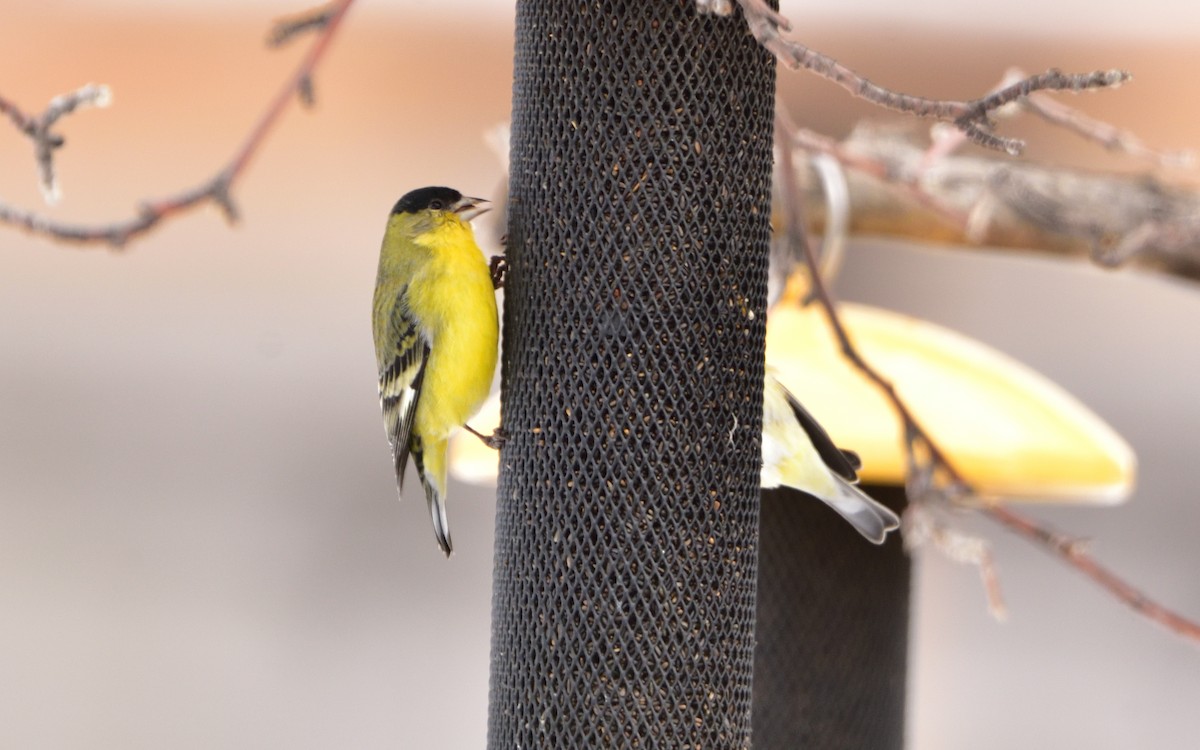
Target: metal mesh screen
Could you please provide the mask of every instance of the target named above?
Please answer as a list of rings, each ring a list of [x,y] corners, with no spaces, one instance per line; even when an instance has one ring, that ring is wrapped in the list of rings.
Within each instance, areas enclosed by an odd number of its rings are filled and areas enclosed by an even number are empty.
[[[903,747],[908,629],[910,564],[897,534],[892,534],[882,548],[864,543],[857,533],[824,505],[789,490],[763,493],[753,716],[754,747],[759,750],[898,750]],[[870,494],[899,512],[904,507],[903,489],[869,487]]]
[[[526,0],[518,1],[503,365],[505,445],[498,493],[489,748],[548,748],[744,748],[749,747],[760,454],[761,397],[774,75],[774,62],[749,36],[741,19],[697,16],[693,0]]]

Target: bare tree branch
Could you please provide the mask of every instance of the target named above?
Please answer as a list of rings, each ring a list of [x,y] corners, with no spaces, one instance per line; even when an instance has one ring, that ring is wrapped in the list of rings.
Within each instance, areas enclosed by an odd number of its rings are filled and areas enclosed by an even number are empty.
[[[1114,88],[1133,79],[1130,73],[1120,70],[1096,71],[1084,74],[1064,74],[1054,68],[1044,73],[1028,76],[986,96],[966,103],[969,111],[953,119],[954,123],[964,131],[970,140],[985,147],[1006,151],[1011,155],[1018,155],[1023,148],[1024,143],[1016,139],[1000,137],[989,132],[992,126],[989,115],[1008,104],[1028,99],[1036,91],[1069,91],[1075,93],[1101,88]]]
[[[328,18],[320,25],[318,36],[293,73],[272,100],[230,160],[210,179],[196,186],[166,197],[143,203],[135,217],[106,224],[75,224],[62,222],[0,202],[0,221],[52,239],[91,245],[106,243],[115,248],[124,247],[129,241],[146,233],[164,220],[205,203],[216,203],[230,222],[238,220],[238,212],[231,195],[231,190],[278,121],[292,98],[310,99],[312,93],[311,76],[323,57],[341,21],[354,0],[338,0],[326,7]],[[8,108],[4,112],[24,131],[24,127],[12,113],[14,109]],[[51,149],[61,145],[61,140],[56,144],[51,143]],[[75,108],[71,107],[63,110],[62,115]]]
[[[979,509],[981,513],[1046,551],[1058,557],[1107,590],[1120,601],[1144,617],[1189,640],[1200,643],[1200,624],[1185,617],[1159,604],[1096,561],[1086,550],[1086,543],[1047,528],[1001,505],[993,505]]]
[[[56,203],[61,194],[53,164],[53,152],[65,144],[64,138],[51,130],[60,118],[77,110],[88,106],[105,107],[111,103],[111,91],[104,85],[88,84],[75,91],[55,97],[40,115],[32,116],[25,114],[14,104],[0,97],[0,114],[6,115],[18,129],[33,141],[39,176],[39,186],[47,203]]]
[[[1176,168],[1194,168],[1197,162],[1196,155],[1190,151],[1168,151],[1152,148],[1131,132],[1091,117],[1077,109],[1057,101],[1039,92],[1013,102],[995,111],[995,117],[1011,117],[1020,112],[1029,112],[1082,138],[1112,151],[1122,153],[1161,167]],[[964,142],[970,140],[967,134],[952,127],[935,127],[934,142],[927,154],[926,161],[932,163],[953,153]],[[1028,73],[1011,67],[993,93],[1003,90],[1028,78]]]
[[[803,128],[793,128],[788,131],[794,145],[810,153],[823,153],[833,157],[853,172],[874,179],[876,185],[887,186],[892,201],[905,198],[923,208],[944,224],[962,233],[966,233],[969,223],[969,211],[951,199],[954,195],[940,195],[924,187],[919,178],[925,169],[919,165],[897,165],[867,152],[860,152],[853,141],[839,142],[828,136]],[[864,192],[861,187],[856,188],[853,176],[851,182],[851,200],[857,219],[852,221],[850,229],[854,233],[862,222],[864,212],[859,193]],[[808,162],[806,157],[800,167],[806,170],[805,184],[812,187],[801,193],[810,209],[821,209],[808,198],[820,197],[812,178],[807,176]],[[809,216],[819,216],[823,212],[809,210]],[[897,166],[910,167],[902,170]],[[906,203],[905,210],[912,207]]]
[[[954,562],[975,567],[979,573],[989,611],[995,619],[1002,621],[1007,619],[1008,611],[1000,584],[990,545],[986,540],[960,531],[941,521],[930,512],[925,504],[914,503],[909,505],[902,518],[903,541],[906,550],[911,551],[926,545],[932,545],[945,557]]]
[[[1190,188],[1174,187],[1153,176],[1104,174],[983,157],[949,156],[950,148],[935,146],[936,153],[914,140],[913,129],[861,123],[844,142],[801,129],[790,130],[795,145],[805,150],[830,154],[848,168],[852,208],[851,234],[909,237],[927,242],[1007,248],[1088,257],[1105,267],[1132,264],[1200,281],[1200,193]],[[805,161],[800,166],[801,196],[818,231],[823,221],[823,208],[817,180]]]
[[[1036,92],[1020,102],[1020,107],[1052,123],[1065,128],[1111,151],[1121,152],[1163,167],[1194,168],[1197,161],[1196,153],[1186,150],[1168,151],[1152,148],[1131,132],[1093,118],[1075,108]],[[1023,78],[1026,74],[1022,71],[1014,68],[1005,76],[1008,81]]]
[[[926,495],[932,490],[933,468],[940,468],[945,479],[950,480],[943,487],[944,493],[955,496],[972,493],[971,489],[954,468],[939,447],[927,437],[927,433],[901,399],[892,384],[873,369],[860,355],[838,317],[835,303],[821,276],[817,259],[808,239],[809,235],[795,179],[796,170],[792,160],[792,149],[785,144],[781,149],[782,199],[786,207],[784,215],[789,224],[786,233],[789,240],[796,244],[792,254],[803,259],[809,270],[812,284],[812,295],[823,306],[842,355],[879,388],[893,405],[902,423],[907,442],[910,461],[914,462],[909,471],[910,495]],[[776,126],[778,137],[793,136],[791,121],[777,113]],[[928,484],[917,487],[911,482],[929,480]],[[918,460],[917,455],[924,453],[928,458]]]
[[[1017,155],[1024,149],[1023,140],[994,135],[991,115],[1006,104],[1025,99],[1037,91],[1062,91],[1079,92],[1103,88],[1113,88],[1133,79],[1128,72],[1114,69],[1078,74],[1066,74],[1054,69],[1022,79],[980,98],[971,100],[940,100],[900,93],[875,84],[840,62],[782,35],[791,28],[790,22],[762,0],[738,0],[749,29],[758,41],[784,64],[793,69],[804,68],[837,84],[850,93],[884,108],[913,115],[952,123],[972,141],[984,147]],[[720,13],[704,0],[697,0],[699,9],[704,12]]]
[[[796,253],[804,258],[810,275],[813,297],[822,305],[843,356],[884,393],[901,420],[906,442],[908,461],[906,492],[912,504],[956,503],[970,497],[980,504],[979,512],[1061,559],[1102,587],[1119,600],[1146,618],[1193,642],[1200,643],[1200,625],[1154,601],[1091,557],[1080,543],[1051,530],[1024,516],[994,502],[984,502],[905,404],[892,384],[862,358],[840,320],[835,303],[821,276],[818,263],[808,239],[807,227],[802,223],[797,227],[789,227],[786,235],[799,243]],[[791,122],[785,117],[777,117],[777,135],[788,140],[780,150],[783,176],[783,199],[792,206],[784,212],[788,222],[803,222],[804,218],[789,141],[793,136]],[[970,560],[979,565],[993,608],[1002,605],[990,558],[985,548],[975,549]]]
[[[267,37],[267,45],[274,47],[283,46],[302,33],[325,29],[331,22],[338,11],[339,3],[335,1],[324,5],[276,22]]]

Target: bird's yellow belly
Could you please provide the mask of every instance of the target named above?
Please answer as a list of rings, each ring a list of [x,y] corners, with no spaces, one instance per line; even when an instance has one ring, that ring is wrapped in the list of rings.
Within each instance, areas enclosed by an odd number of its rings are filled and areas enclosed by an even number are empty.
[[[429,358],[425,366],[424,383],[415,416],[417,434],[433,439],[446,437],[476,414],[489,392],[497,361],[498,343],[497,310],[488,278],[488,294],[460,294],[454,310],[448,315],[431,346]]]

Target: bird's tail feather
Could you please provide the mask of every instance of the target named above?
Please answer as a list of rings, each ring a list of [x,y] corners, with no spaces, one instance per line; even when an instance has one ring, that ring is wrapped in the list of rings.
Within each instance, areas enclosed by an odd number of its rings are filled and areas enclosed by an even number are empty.
[[[838,497],[827,504],[846,520],[868,540],[876,544],[882,544],[888,532],[899,527],[900,519],[895,512],[875,500],[854,486],[837,477]]]
[[[424,488],[436,540],[447,557],[452,553],[452,547],[445,502],[447,441],[443,439],[421,446],[421,450],[412,452],[418,474]]]

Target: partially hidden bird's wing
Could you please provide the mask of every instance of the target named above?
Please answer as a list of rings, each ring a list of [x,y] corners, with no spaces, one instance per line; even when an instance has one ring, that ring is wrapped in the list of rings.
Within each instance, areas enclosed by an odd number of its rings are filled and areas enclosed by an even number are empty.
[[[807,434],[822,460],[830,469],[847,481],[853,483],[857,481],[856,471],[861,467],[861,461],[856,453],[839,449],[817,421],[795,398],[792,394],[784,389],[788,404],[796,418]]]
[[[381,368],[379,379],[379,393],[386,429],[392,449],[398,484],[402,490],[404,473],[410,450],[410,440],[414,417],[422,386],[425,364],[429,355],[429,346],[418,325],[398,304],[393,311],[390,327],[395,342],[394,357]]]
[[[861,458],[857,452],[847,449],[838,449],[850,465],[854,472],[861,470],[863,465]]]

